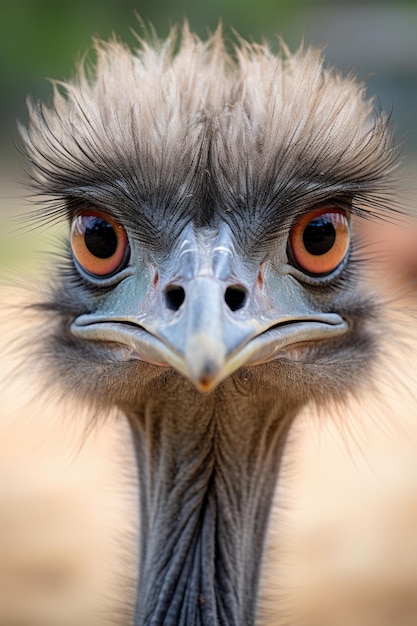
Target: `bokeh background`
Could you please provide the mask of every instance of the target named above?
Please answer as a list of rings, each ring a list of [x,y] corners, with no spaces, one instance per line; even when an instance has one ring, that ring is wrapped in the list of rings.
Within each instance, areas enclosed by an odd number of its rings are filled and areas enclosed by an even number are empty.
[[[417,266],[417,230],[412,217],[406,227],[369,225],[365,233],[382,260],[372,282],[389,284],[392,309],[401,309],[403,337],[381,371],[376,391],[334,417],[332,410],[316,419],[302,417],[296,426],[291,451],[295,460],[283,481],[284,507],[273,517],[278,534],[273,536],[265,585],[263,626],[293,623],[302,626],[413,626],[417,624],[417,407],[415,315]],[[222,20],[228,37],[234,29],[250,39],[267,38],[276,50],[279,34],[294,51],[302,41],[325,47],[327,62],[347,72],[353,69],[368,84],[368,94],[375,95],[377,104],[390,112],[398,144],[402,144],[403,180],[398,202],[415,211],[417,204],[417,1],[277,0],[99,0],[9,0],[0,6],[0,248],[1,302],[16,301],[12,284],[39,274],[44,258],[36,251],[53,247],[54,230],[21,228],[21,216],[27,209],[18,186],[22,163],[13,145],[17,118],[25,120],[25,95],[48,100],[52,92],[46,77],[67,79],[90,45],[93,36],[106,39],[114,33],[135,47],[133,31],[142,32],[135,13],[154,25],[163,38],[171,26],[185,17],[202,37]],[[102,611],[111,616],[130,594],[121,582],[130,578],[134,556],[128,537],[135,527],[133,476],[128,487],[125,479],[131,453],[128,434],[121,422],[108,423],[79,446],[80,439],[85,439],[85,421],[81,410],[53,400],[46,405],[36,397],[36,381],[14,377],[9,337],[23,334],[19,314],[1,312],[0,395],[0,626],[102,626]]]
[[[161,36],[165,36],[171,26],[186,17],[195,31],[204,36],[222,20],[228,33],[234,27],[241,35],[258,40],[265,36],[276,49],[276,36],[280,34],[293,50],[303,41],[325,47],[328,61],[346,71],[354,70],[367,81],[370,94],[377,94],[382,106],[391,111],[399,140],[406,140],[408,150],[417,150],[416,100],[417,96],[417,0],[376,0],[372,1],[350,0],[206,0],[198,2],[191,0],[74,0],[64,3],[48,0],[16,0],[3,3],[0,12],[1,35],[0,42],[0,80],[1,90],[0,115],[2,152],[7,150],[16,118],[25,116],[24,101],[28,92],[36,97],[47,97],[51,90],[44,78],[65,78],[71,75],[75,64],[89,47],[93,36],[108,39],[113,33],[134,46],[136,41],[130,29],[142,32],[135,15],[153,24]]]

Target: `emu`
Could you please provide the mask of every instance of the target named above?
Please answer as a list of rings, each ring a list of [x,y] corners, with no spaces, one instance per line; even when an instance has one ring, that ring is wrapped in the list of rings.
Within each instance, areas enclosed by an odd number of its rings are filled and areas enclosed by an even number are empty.
[[[30,102],[28,124],[20,128],[34,191],[47,200],[38,219],[67,219],[68,239],[61,264],[54,268],[48,297],[38,306],[50,322],[37,356],[49,366],[50,380],[100,412],[117,405],[128,418],[135,446],[139,484],[140,531],[135,626],[253,626],[257,621],[257,598],[270,510],[287,436],[295,416],[306,403],[344,399],[371,370],[378,353],[378,305],[361,283],[361,257],[351,227],[352,216],[389,218],[393,211],[387,201],[397,157],[386,115],[375,110],[361,83],[325,67],[320,50],[309,49],[273,55],[267,46],[239,41],[230,53],[219,30],[205,42],[184,27],[180,38],[173,32],[165,42],[143,40],[135,53],[117,41],[96,43],[97,62],[93,74],[81,66],[72,82],[55,84],[52,106]]]

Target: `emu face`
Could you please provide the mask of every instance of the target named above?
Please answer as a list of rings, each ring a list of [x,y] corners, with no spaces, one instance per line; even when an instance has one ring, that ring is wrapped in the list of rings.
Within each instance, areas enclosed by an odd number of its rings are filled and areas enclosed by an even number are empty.
[[[268,519],[286,433],[299,408],[310,398],[318,401],[343,396],[367,370],[375,355],[374,303],[361,291],[350,214],[383,214],[394,157],[384,115],[374,115],[360,84],[324,68],[318,51],[274,57],[266,47],[240,43],[233,57],[225,51],[220,32],[204,43],[185,30],[177,54],[175,38],[153,48],[145,42],[135,55],[118,43],[99,44],[96,75],[90,80],[81,69],[73,83],[55,86],[54,106],[31,105],[28,128],[21,130],[33,168],[32,179],[37,192],[51,199],[44,218],[65,215],[70,223],[66,262],[57,270],[49,300],[41,306],[51,317],[51,335],[45,338],[43,352],[50,364],[51,378],[98,406],[119,405],[130,420],[137,453],[140,488],[140,540],[135,625],[240,626],[256,622],[258,582]]]

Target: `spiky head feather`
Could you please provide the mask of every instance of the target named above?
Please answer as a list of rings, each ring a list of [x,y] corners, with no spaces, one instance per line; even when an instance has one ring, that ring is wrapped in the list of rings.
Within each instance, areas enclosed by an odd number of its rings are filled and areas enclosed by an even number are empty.
[[[232,225],[239,240],[255,238],[257,245],[278,233],[281,222],[291,220],[301,203],[305,208],[335,197],[346,199],[357,212],[383,213],[396,156],[385,114],[375,111],[372,100],[367,99],[364,86],[351,75],[344,77],[336,71],[325,67],[320,49],[300,50],[292,56],[284,46],[276,57],[267,46],[239,41],[232,52],[227,51],[220,29],[206,41],[202,41],[185,27],[179,41],[174,31],[165,43],[143,41],[134,53],[118,41],[96,42],[97,63],[93,73],[81,65],[75,78],[67,83],[55,83],[52,107],[29,102],[29,124],[22,131],[26,149],[34,166],[32,176],[36,191],[56,202],[54,209],[84,199],[110,205],[136,226],[143,219],[151,240],[170,225],[173,234],[190,218],[207,225],[216,213]]]

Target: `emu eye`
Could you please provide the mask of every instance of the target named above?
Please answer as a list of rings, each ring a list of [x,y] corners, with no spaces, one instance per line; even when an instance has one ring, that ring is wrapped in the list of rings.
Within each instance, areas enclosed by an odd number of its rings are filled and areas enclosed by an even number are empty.
[[[128,242],[126,232],[123,227],[110,217],[95,211],[84,211],[73,219],[71,227],[71,244],[73,255],[84,270],[93,275],[103,277],[114,274],[123,268],[128,260]]]
[[[338,267],[345,257],[349,249],[350,237],[349,224],[344,211],[340,209],[323,208],[310,211],[295,222],[291,228],[289,241],[293,259],[298,267],[303,271],[311,275],[325,275],[330,273]]]

